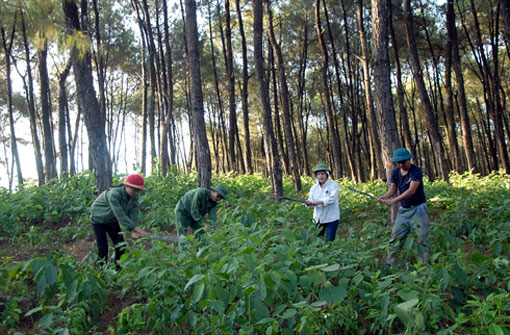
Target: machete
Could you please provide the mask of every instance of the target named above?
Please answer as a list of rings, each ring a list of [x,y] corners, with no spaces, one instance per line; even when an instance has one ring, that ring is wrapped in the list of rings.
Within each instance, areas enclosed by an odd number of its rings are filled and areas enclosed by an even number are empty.
[[[296,202],[305,203],[306,201],[306,200],[294,198],[283,196],[272,196],[273,199],[282,200],[287,200]]]
[[[166,235],[151,235],[151,238],[157,240],[167,241],[172,242],[178,241],[179,237],[178,236]]]
[[[371,193],[364,192],[351,187],[346,187],[349,189],[356,192],[371,198],[375,200],[379,199],[374,195]]]

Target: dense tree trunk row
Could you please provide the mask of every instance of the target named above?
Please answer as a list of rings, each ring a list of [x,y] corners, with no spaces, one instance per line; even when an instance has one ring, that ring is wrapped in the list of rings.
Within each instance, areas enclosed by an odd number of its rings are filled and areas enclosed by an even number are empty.
[[[510,173],[509,141],[510,131],[508,68],[510,60],[510,6],[507,1],[448,0],[443,6],[420,1],[363,0],[330,2],[323,0],[306,3],[238,0],[206,1],[197,8],[194,0],[180,1],[180,8],[169,8],[166,1],[130,0],[130,7],[137,24],[138,43],[131,29],[119,29],[127,21],[108,3],[95,0],[61,0],[61,10],[66,19],[68,46],[60,58],[54,56],[55,36],[49,26],[58,24],[57,16],[41,4],[25,4],[2,23],[3,64],[6,77],[4,109],[9,123],[9,158],[20,185],[23,180],[16,125],[26,109],[39,183],[86,168],[94,170],[99,191],[111,185],[112,172],[136,170],[145,174],[156,172],[166,175],[173,164],[185,171],[195,168],[199,175],[199,185],[209,186],[212,169],[217,173],[263,173],[271,176],[274,193],[281,194],[283,173],[291,176],[296,191],[302,190],[301,175],[310,175],[313,165],[322,161],[329,164],[335,178],[348,177],[358,181],[385,177],[392,166],[389,162],[394,148],[406,146],[431,178],[447,179],[450,171],[488,173],[500,169]],[[20,107],[12,83],[12,68],[16,68],[22,78],[24,107]],[[124,157],[129,147],[136,152],[132,163]],[[83,139],[80,130],[81,120],[87,129],[87,139]],[[199,9],[207,24],[205,29],[197,18]],[[90,164],[79,164],[88,151]],[[245,26],[245,18],[253,19],[253,27]],[[20,58],[27,64],[17,66]]]

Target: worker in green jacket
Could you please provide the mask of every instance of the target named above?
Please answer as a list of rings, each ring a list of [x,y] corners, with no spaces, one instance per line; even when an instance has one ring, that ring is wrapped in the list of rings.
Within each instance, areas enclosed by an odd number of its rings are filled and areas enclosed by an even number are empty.
[[[182,196],[178,202],[174,210],[176,219],[177,230],[179,235],[184,235],[186,227],[190,227],[194,232],[202,228],[202,225],[205,221],[205,215],[207,214],[211,226],[214,227],[217,221],[216,206],[218,201],[227,197],[227,188],[223,185],[214,186],[211,190],[204,188],[197,188],[189,191]]]
[[[98,250],[98,257],[102,263],[106,260],[108,253],[108,245],[107,234],[109,235],[115,248],[115,262],[117,264],[124,251],[123,247],[118,244],[125,241],[121,232],[121,226],[131,232],[132,239],[136,239],[149,234],[149,233],[137,226],[138,222],[139,203],[138,198],[139,192],[145,190],[143,177],[136,174],[128,176],[121,186],[112,187],[102,192],[92,205],[90,212],[90,216],[96,239]]]

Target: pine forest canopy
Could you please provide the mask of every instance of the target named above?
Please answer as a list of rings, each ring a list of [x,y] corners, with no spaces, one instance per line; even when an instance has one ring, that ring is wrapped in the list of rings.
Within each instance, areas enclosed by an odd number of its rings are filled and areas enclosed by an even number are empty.
[[[301,190],[300,175],[309,175],[316,162],[327,162],[335,178],[347,177],[358,182],[386,177],[392,150],[407,146],[430,179],[447,179],[450,171],[487,173],[499,170],[509,173],[510,106],[506,105],[510,89],[510,2],[503,0],[449,0],[439,3],[420,0],[261,1],[227,0],[222,1],[106,0],[47,0],[43,1],[4,1],[0,2],[2,46],[0,60],[0,137],[2,145],[0,163],[5,167],[9,188],[23,184],[28,165],[36,167],[38,184],[83,170],[93,170],[99,191],[110,186],[115,172],[168,173],[169,168],[185,171],[198,170],[200,186],[209,186],[212,173],[263,174],[271,179],[274,194],[282,193],[282,174],[293,177],[295,190]],[[136,164],[130,167],[127,156],[134,155]]]

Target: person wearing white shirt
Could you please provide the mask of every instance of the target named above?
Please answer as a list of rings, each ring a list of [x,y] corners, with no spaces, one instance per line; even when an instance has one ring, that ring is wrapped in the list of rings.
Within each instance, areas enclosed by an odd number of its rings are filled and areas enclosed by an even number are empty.
[[[326,233],[326,241],[334,241],[335,239],[340,217],[339,200],[338,196],[339,190],[339,186],[337,182],[329,179],[330,175],[329,167],[324,163],[319,163],[315,168],[313,172],[316,183],[311,187],[309,196],[305,203],[310,208],[314,207],[313,218],[320,227],[320,230],[317,237],[322,237]]]

